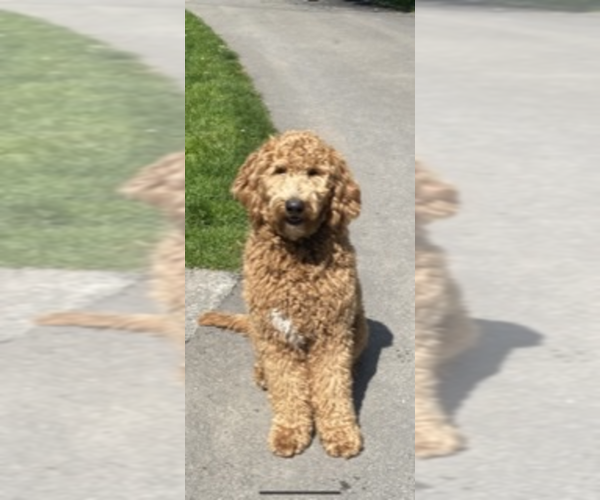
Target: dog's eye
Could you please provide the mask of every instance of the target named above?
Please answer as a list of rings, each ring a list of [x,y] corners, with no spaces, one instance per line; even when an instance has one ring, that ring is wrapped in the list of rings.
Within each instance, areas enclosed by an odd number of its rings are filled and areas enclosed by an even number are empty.
[[[285,166],[276,166],[274,170],[274,174],[277,175],[282,175],[288,172]]]
[[[320,173],[318,169],[314,168],[308,170],[307,175],[310,177],[314,177],[320,175]]]

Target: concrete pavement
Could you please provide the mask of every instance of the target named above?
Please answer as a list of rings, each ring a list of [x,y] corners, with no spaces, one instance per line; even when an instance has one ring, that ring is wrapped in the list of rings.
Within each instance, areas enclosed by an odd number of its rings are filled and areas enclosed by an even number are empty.
[[[414,372],[413,358],[414,290],[414,16],[368,8],[358,8],[347,2],[263,2],[259,0],[188,0],[186,7],[200,16],[236,51],[264,97],[278,129],[313,128],[345,154],[364,190],[364,213],[351,229],[357,249],[373,340],[356,389],[367,447],[362,455],[350,461],[329,459],[317,441],[302,455],[289,461],[271,456],[266,444],[270,415],[266,396],[254,387],[251,378],[252,357],[246,341],[238,336],[208,329],[198,332],[187,344],[186,425],[186,500],[257,498],[259,490],[342,490],[344,498],[411,499],[414,494]],[[221,308],[240,311],[242,305],[237,287]]]
[[[88,309],[144,312],[153,310],[153,304],[144,297],[147,287],[142,276],[130,274],[23,269],[19,270],[3,269],[0,275],[0,499],[79,500],[181,499],[184,494],[184,452],[183,429],[185,400],[182,385],[177,379],[178,353],[167,341],[147,336],[76,329],[34,328],[30,318],[43,312],[83,307]],[[37,17],[98,39],[116,48],[137,54],[149,67],[170,78],[182,89],[184,82],[184,16],[182,5],[174,0],[104,1],[9,1],[0,0],[0,10],[9,10]]]
[[[216,307],[230,294],[236,284],[239,280],[239,276],[230,273],[200,269],[186,269],[186,335],[186,341],[190,340],[195,333],[197,325],[196,320],[200,312]]]
[[[417,27],[417,153],[462,189],[465,207],[460,217],[437,226],[437,237],[452,254],[455,269],[483,331],[483,342],[449,372],[444,398],[472,443],[469,450],[454,457],[416,464],[418,500],[518,500],[597,499],[600,483],[597,468],[600,458],[600,399],[596,377],[600,345],[598,307],[600,264],[598,253],[600,154],[596,118],[600,113],[600,66],[596,63],[600,37],[600,15],[467,7],[453,8],[451,1],[437,4],[419,3]]]

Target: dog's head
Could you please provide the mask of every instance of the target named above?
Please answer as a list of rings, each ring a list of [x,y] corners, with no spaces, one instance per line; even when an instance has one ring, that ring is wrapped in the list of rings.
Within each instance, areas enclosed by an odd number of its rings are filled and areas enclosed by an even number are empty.
[[[335,231],[345,227],[361,213],[361,193],[344,160],[339,153],[313,133],[305,131],[291,131],[270,139],[255,152],[251,154],[241,168],[232,188],[232,193],[246,208],[254,226],[268,224],[280,235],[287,239],[294,241],[309,237],[325,224]]]
[[[449,217],[453,215],[458,211],[459,201],[457,191],[451,186],[443,182],[439,179],[430,171],[424,167],[419,162],[415,162],[415,218],[417,223],[424,224],[428,223],[434,220]]]
[[[121,194],[133,199],[139,200],[161,209],[165,212],[167,216],[177,224],[183,226],[185,219],[185,155],[182,151],[163,157],[153,164],[144,168],[139,172],[120,189]]]

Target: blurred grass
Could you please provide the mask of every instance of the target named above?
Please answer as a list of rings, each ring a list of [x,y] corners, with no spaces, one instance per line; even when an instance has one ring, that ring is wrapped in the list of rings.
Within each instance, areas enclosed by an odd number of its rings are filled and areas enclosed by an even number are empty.
[[[140,204],[123,199],[114,191],[139,168],[164,153],[182,148],[183,96],[166,80],[151,72],[132,57],[64,29],[22,16],[0,11],[0,266],[94,269],[134,269],[146,265],[147,250],[160,230],[160,220],[152,210]]]
[[[257,148],[274,129],[266,109],[240,64],[237,57],[200,19],[186,12],[186,263],[188,267],[198,267],[214,269],[235,269],[239,267],[243,240],[247,229],[246,217],[242,208],[229,194],[230,187],[239,167],[250,152]]]

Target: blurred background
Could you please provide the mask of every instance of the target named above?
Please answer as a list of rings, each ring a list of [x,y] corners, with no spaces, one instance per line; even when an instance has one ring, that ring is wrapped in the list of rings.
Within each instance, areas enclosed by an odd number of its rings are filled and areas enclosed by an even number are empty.
[[[41,313],[81,308],[108,311],[152,312],[157,308],[147,296],[146,269],[150,253],[166,226],[160,213],[146,206],[125,199],[116,191],[141,168],[164,154],[184,148],[184,15],[181,3],[172,0],[32,1],[1,1],[0,6],[0,263],[0,469],[0,497],[7,499],[165,499],[183,498],[184,440],[183,431],[185,396],[177,374],[179,351],[163,339],[117,332],[102,332],[73,328],[38,328],[31,321]]]
[[[562,12],[590,12],[600,10],[600,2],[597,0],[417,0],[419,6],[424,7],[428,4],[443,6],[461,5],[469,7],[500,8],[523,9],[534,10],[552,10]]]
[[[515,0],[417,0],[416,89],[416,155],[460,190],[464,206],[456,218],[433,227],[436,240],[447,250],[483,336],[478,346],[452,366],[444,377],[443,400],[470,441],[468,450],[451,458],[417,463],[417,499],[521,499],[596,498],[600,483],[597,474],[600,407],[595,376],[600,345],[598,307],[600,264],[597,254],[598,239],[600,164],[597,118],[600,114],[600,66],[597,62],[600,43],[600,1]]]

